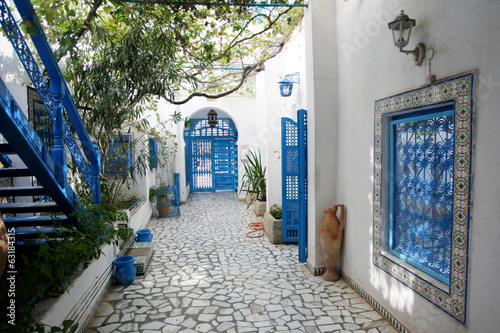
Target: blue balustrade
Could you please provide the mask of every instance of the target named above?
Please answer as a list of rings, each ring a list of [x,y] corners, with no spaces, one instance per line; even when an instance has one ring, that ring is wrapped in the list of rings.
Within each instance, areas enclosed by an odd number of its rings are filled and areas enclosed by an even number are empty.
[[[40,57],[51,80],[51,90],[48,86],[28,46],[24,37],[6,3],[2,0],[0,4],[1,24],[42,100],[54,124],[55,145],[53,155],[56,166],[56,176],[61,184],[66,183],[67,172],[65,144],[71,153],[80,171],[92,192],[94,202],[99,203],[101,199],[100,194],[99,176],[100,164],[100,154],[90,139],[58,64],[42,29],[39,21],[29,0],[14,0],[18,10],[24,22],[30,22],[30,26],[37,28],[30,35]],[[85,152],[86,159],[63,116],[63,106]]]

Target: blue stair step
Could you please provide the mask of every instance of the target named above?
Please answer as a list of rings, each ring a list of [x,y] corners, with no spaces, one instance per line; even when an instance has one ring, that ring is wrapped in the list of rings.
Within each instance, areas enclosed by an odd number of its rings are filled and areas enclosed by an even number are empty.
[[[6,143],[1,143],[0,146],[0,154],[16,154],[16,152],[12,146],[10,144]]]
[[[38,202],[34,203],[6,203],[0,204],[0,210],[3,214],[12,213],[24,213],[47,212],[59,212],[60,210],[56,203],[52,202]]]
[[[69,233],[70,229],[62,227],[24,227],[20,228],[15,228],[15,234],[16,240],[21,239],[23,240],[32,239],[38,240],[40,237],[40,233],[44,233],[50,238],[58,238],[58,234],[63,233]]]
[[[64,215],[59,215],[55,216],[55,220],[52,216],[43,215],[45,216],[36,216],[14,217],[3,217],[4,223],[6,228],[19,227],[24,227],[47,226],[51,226],[55,223],[62,225],[68,225],[74,222]]]
[[[31,171],[27,168],[0,168],[0,177],[19,177],[32,176],[32,175]]]
[[[29,196],[46,195],[48,194],[46,190],[42,187],[0,187],[0,197],[17,196]]]

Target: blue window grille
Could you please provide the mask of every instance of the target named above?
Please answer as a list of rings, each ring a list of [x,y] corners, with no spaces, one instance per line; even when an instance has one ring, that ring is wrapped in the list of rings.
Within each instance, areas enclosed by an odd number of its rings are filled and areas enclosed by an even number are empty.
[[[127,172],[131,166],[132,160],[132,154],[130,145],[131,143],[131,135],[123,135],[121,136],[114,136],[109,138],[109,143],[108,152],[105,163],[104,173],[107,175],[113,175],[122,174]]]
[[[430,112],[421,112],[393,117],[390,124],[391,138],[390,221],[389,248],[391,253],[444,283],[449,284],[451,265],[451,254],[453,211],[454,167],[454,111],[453,106],[437,108]]]
[[[152,168],[157,168],[158,166],[158,148],[157,139],[153,138],[150,138],[149,141],[150,162],[151,169]]]

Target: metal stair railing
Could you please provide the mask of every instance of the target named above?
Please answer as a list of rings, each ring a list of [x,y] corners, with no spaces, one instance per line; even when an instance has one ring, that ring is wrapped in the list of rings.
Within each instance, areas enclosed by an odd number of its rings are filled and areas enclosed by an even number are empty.
[[[55,168],[54,173],[59,183],[63,188],[67,182],[67,163],[65,143],[71,153],[79,169],[92,192],[94,203],[100,203],[101,198],[99,181],[100,161],[100,154],[97,148],[92,142],[85,127],[60,69],[45,36],[30,0],[14,0],[23,21],[29,22],[31,27],[36,27],[36,31],[30,33],[31,38],[46,69],[51,81],[51,87],[49,88],[16,22],[5,1],[1,0],[0,5],[1,23],[4,30],[32,81],[46,108],[54,124],[54,144],[53,155]],[[63,116],[63,106],[85,152],[86,158],[82,153],[77,142]]]
[[[23,161],[29,170],[29,174],[34,175],[43,187],[43,191],[35,188],[32,193],[28,188],[2,188],[0,195],[4,196],[19,195],[34,195],[42,193],[49,193],[55,202],[50,203],[2,204],[1,207],[2,214],[8,213],[27,212],[62,212],[67,215],[75,210],[75,204],[76,195],[71,187],[67,182],[62,187],[54,176],[55,163],[43,143],[10,93],[3,81],[0,78],[0,131],[4,137],[9,143],[8,145],[2,144],[3,153],[15,152]],[[18,170],[12,172],[12,176],[16,175],[26,175],[27,172]]]

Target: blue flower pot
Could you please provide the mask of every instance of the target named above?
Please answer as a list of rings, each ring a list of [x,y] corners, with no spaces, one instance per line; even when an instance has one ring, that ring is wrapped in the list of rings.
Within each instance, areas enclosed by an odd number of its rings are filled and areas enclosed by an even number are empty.
[[[153,238],[153,236],[150,229],[143,229],[137,231],[135,239],[136,242],[151,242]]]
[[[115,266],[115,273],[114,275],[116,279],[117,283],[124,285],[126,284],[130,284],[135,281],[136,275],[136,271],[133,265],[135,258],[132,256],[126,255],[128,256],[122,256],[117,258],[112,261]]]

